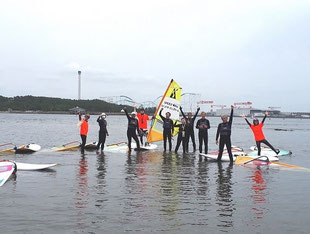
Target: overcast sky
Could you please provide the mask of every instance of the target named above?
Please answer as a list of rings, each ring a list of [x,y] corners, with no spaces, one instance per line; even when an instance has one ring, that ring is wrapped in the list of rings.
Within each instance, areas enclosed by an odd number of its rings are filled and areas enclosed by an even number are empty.
[[[85,1],[73,0],[2,0],[0,11],[0,95],[6,96],[27,95],[47,96],[67,98],[77,98],[77,70],[81,70],[83,78],[82,98],[89,99],[107,96],[127,95],[138,101],[154,100],[163,93],[172,77],[182,86],[184,92],[201,93],[202,99],[213,100],[218,104],[228,104],[239,101],[252,101],[255,107],[281,106],[283,111],[310,111],[309,101],[310,75],[310,0],[259,0],[255,1],[243,0],[155,0],[151,1],[145,0],[89,0]]]

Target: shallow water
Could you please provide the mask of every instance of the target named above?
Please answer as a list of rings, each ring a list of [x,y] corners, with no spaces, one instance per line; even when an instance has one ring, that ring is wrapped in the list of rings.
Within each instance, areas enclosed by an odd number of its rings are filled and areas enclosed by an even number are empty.
[[[30,155],[22,155],[0,156],[0,158],[32,163],[60,163],[53,170],[38,172],[28,172],[18,171],[16,177],[9,181],[1,188],[0,230],[6,230],[5,233],[110,233],[135,232],[192,233],[309,233],[310,190],[309,185],[310,173],[272,168],[247,168],[239,166],[231,166],[227,163],[218,164],[200,160],[197,153],[184,154],[162,153],[162,144],[158,143],[158,150],[152,152],[128,153],[105,153],[97,156],[95,152],[88,152],[83,157],[78,151],[53,153],[49,152],[40,152]],[[45,149],[79,139],[76,116],[68,115],[0,114],[0,128],[1,132],[0,143],[13,142],[18,145],[29,143],[38,143]],[[298,165],[310,168],[310,152],[308,145],[310,134],[310,120],[298,120],[266,119],[265,134],[271,143],[277,147],[293,151],[293,155],[281,158],[282,162]],[[248,149],[254,142],[251,131],[242,119],[234,118],[232,144]],[[109,116],[108,120],[110,136],[107,140],[107,144],[126,141],[126,118],[122,116]],[[209,146],[211,151],[217,149],[214,140],[218,118],[210,118]],[[90,124],[89,141],[97,140],[97,128],[96,117],[91,117]],[[293,131],[274,131],[275,128],[293,129]]]

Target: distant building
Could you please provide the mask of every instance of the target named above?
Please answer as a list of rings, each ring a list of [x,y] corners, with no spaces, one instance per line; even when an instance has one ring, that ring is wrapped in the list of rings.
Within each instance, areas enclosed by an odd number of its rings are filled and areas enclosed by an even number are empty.
[[[77,106],[78,107],[76,107],[69,109],[69,112],[72,114],[76,114],[80,112],[81,113],[85,113],[86,111],[86,110]]]
[[[248,116],[261,117],[265,115],[266,110],[263,110],[255,108],[235,108],[234,111],[234,116],[239,116],[243,115]],[[216,115],[218,116],[225,115],[229,115],[231,110],[230,108],[223,108],[225,109],[220,109],[216,110]],[[280,115],[280,111],[276,110],[268,110],[269,114],[272,115]]]

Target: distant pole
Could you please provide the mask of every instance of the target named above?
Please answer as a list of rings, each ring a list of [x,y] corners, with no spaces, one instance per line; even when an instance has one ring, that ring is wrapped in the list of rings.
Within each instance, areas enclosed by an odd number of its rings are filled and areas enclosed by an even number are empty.
[[[78,71],[78,100],[81,100],[81,71]]]

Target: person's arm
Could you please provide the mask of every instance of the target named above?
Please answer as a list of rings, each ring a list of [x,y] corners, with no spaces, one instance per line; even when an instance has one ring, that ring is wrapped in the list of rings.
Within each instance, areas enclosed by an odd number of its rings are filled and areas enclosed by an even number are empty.
[[[81,115],[82,117],[82,115],[79,111],[78,116],[79,114],[79,121],[83,120],[82,119]]]
[[[208,119],[207,121],[207,125],[208,123],[207,129],[210,129],[210,123]]]
[[[231,126],[233,119],[233,113],[234,107],[232,104],[231,109],[231,111],[230,116],[229,123]]]
[[[198,120],[196,124],[196,129],[199,129],[200,120]]]
[[[172,124],[172,129],[171,130],[173,136],[174,133],[174,127],[173,120],[171,120]]]
[[[219,124],[217,129],[216,138],[216,142],[218,145],[218,140],[220,132],[220,124]]]
[[[187,118],[184,113],[181,106],[180,105],[180,110],[183,117],[187,120]]]
[[[268,112],[265,112],[265,115],[262,121],[262,123],[264,123],[267,116],[268,116]]]
[[[193,120],[194,122],[200,110],[200,107],[198,107],[196,112],[193,118]]]
[[[128,120],[130,120],[130,116],[129,115],[126,107],[125,106],[124,111]]]
[[[106,131],[108,137],[109,135],[107,127],[107,121],[106,124]]]
[[[100,115],[97,119],[98,124],[99,123],[100,117]]]
[[[165,121],[165,117],[163,115],[162,117],[162,112],[163,108],[162,108],[159,113],[159,115],[163,121]]]

